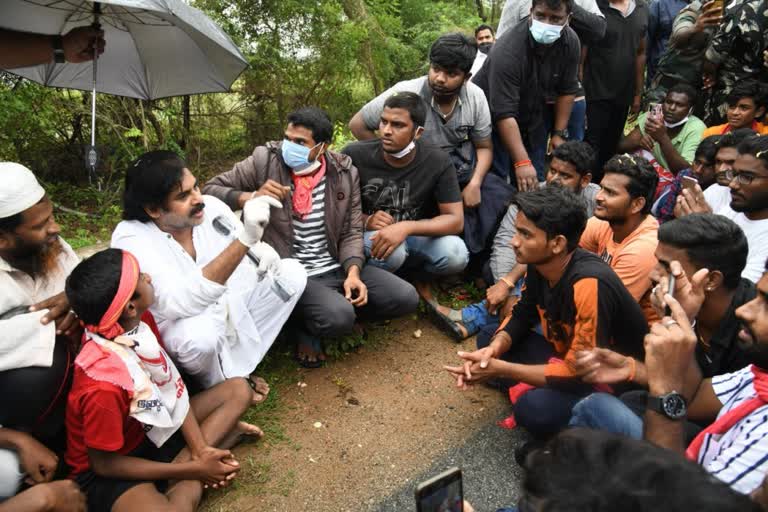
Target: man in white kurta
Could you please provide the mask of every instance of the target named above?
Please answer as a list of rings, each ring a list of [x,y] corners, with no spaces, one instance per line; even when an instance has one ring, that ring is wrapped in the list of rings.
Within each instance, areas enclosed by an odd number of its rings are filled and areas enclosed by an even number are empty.
[[[43,444],[62,432],[64,425],[63,407],[68,385],[67,374],[68,344],[79,336],[79,327],[63,292],[66,278],[79,261],[70,246],[59,237],[60,229],[53,216],[53,206],[31,171],[16,163],[0,162],[0,393],[3,398],[0,413],[0,499],[14,495],[27,474],[37,482],[52,479],[49,461],[55,461],[56,455]]]
[[[296,260],[280,259],[271,247],[259,241],[268,217],[270,205],[258,197],[260,212],[266,212],[266,219],[248,222],[248,204],[245,209],[245,227],[224,203],[214,197],[201,195],[195,179],[179,157],[169,152],[155,151],[140,157],[128,172],[124,202],[124,219],[113,232],[111,246],[131,252],[138,260],[143,271],[152,277],[157,299],[151,310],[158,324],[166,350],[178,365],[207,388],[228,378],[238,376],[249,377],[268,351],[301,295],[306,283],[306,271]],[[151,195],[158,194],[158,176],[170,176],[163,184],[172,183],[162,200]],[[214,228],[214,218],[231,230],[229,235]],[[281,296],[275,292],[276,280],[291,297]],[[258,265],[246,256],[247,247],[262,262]],[[256,394],[264,391],[255,387]]]

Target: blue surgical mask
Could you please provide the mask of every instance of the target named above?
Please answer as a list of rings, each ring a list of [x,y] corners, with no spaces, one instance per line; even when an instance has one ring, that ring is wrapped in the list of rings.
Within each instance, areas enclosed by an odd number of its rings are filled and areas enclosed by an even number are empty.
[[[560,38],[564,25],[553,25],[544,23],[531,18],[530,32],[534,40],[539,43],[547,45],[552,44]]]
[[[310,163],[309,159],[310,151],[322,143],[317,144],[311,148],[293,142],[284,138],[281,148],[282,157],[287,166],[291,168],[295,174],[300,175],[307,174],[319,166],[319,162],[316,160]]]

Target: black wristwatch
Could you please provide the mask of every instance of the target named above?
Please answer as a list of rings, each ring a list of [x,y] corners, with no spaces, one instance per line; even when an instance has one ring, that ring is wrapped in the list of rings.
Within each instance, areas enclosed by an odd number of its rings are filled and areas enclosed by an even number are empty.
[[[52,38],[52,42],[54,61],[56,63],[66,63],[63,47],[63,37],[60,35],[53,35]]]
[[[562,129],[564,130],[553,130],[551,133],[552,136],[558,136],[564,139],[566,139],[569,137],[569,133],[567,129]]]
[[[675,421],[684,419],[687,414],[687,403],[684,397],[676,391],[671,392],[660,396],[653,396],[649,395],[647,399],[646,408],[656,412],[670,419]]]

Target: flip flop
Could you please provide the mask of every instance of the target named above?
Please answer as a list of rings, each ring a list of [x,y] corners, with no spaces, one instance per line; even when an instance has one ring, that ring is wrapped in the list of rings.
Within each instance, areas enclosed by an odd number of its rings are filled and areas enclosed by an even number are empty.
[[[267,398],[267,394],[266,394],[261,391],[257,389],[257,384],[250,377],[245,377],[245,379],[251,388],[254,393],[263,397],[259,400],[254,403],[259,404],[260,404],[264,402]]]
[[[461,313],[451,309],[451,317],[440,312],[437,308],[437,302],[425,301],[426,309],[430,318],[438,328],[451,337],[454,341],[459,342],[463,341],[466,337],[457,324],[461,321]]]
[[[317,359],[314,361],[310,361],[307,354],[299,355],[298,349],[302,342],[298,342],[294,358],[301,367],[308,369],[314,369],[322,367],[325,363],[325,360]],[[309,345],[312,350],[318,355],[323,354],[323,349],[320,341],[317,337],[312,337],[311,340],[305,340],[310,342],[303,345]]]

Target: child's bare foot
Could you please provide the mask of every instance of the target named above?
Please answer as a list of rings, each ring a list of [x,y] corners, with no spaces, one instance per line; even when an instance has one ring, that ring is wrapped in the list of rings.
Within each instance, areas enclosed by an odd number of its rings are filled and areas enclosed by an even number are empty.
[[[266,381],[262,378],[252,374],[249,378],[249,384],[253,390],[253,397],[252,404],[255,405],[261,403],[265,401],[270,390],[270,387]]]
[[[220,444],[220,449],[230,449],[241,442],[247,439],[258,440],[264,436],[264,432],[257,426],[243,421],[238,421],[233,430],[224,438]]]

